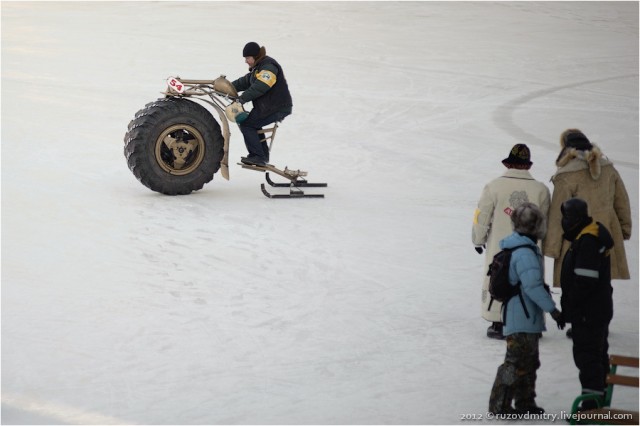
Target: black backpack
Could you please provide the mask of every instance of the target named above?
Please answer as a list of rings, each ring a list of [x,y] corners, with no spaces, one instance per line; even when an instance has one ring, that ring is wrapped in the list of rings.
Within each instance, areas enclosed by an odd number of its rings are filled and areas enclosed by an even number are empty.
[[[509,279],[509,271],[512,252],[521,247],[527,247],[535,252],[534,248],[530,245],[524,244],[512,248],[504,249],[494,255],[493,259],[488,269],[487,275],[490,277],[489,282],[489,292],[491,296],[491,300],[488,309],[489,311],[494,300],[496,300],[503,303],[504,312],[503,313],[503,323],[506,323],[506,304],[511,298],[517,295],[519,296],[527,318],[529,318],[529,314],[524,302],[521,292],[521,283],[519,282],[515,285],[511,285]]]

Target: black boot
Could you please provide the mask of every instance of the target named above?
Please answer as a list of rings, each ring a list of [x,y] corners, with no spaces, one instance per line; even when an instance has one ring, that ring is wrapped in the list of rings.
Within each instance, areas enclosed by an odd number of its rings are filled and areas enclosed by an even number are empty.
[[[487,336],[494,339],[503,340],[506,338],[503,334],[503,327],[502,323],[498,322],[493,322],[491,326],[487,329]]]
[[[534,414],[541,414],[545,413],[545,411],[542,407],[538,407],[533,401],[533,403],[529,405],[521,406],[516,405],[516,411],[521,414],[527,414],[525,413]]]
[[[267,164],[265,160],[259,157],[251,155],[247,156],[249,157],[241,157],[241,162],[244,164],[256,166],[263,167]]]

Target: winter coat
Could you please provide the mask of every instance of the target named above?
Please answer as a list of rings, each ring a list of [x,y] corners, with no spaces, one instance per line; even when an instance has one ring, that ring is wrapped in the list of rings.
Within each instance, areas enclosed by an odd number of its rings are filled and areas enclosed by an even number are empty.
[[[630,275],[623,241],[630,239],[632,228],[632,220],[629,197],[621,178],[611,162],[604,156],[599,148],[594,145],[591,151],[579,151],[573,148],[566,149],[556,162],[558,168],[551,180],[554,186],[549,215],[547,236],[543,244],[543,252],[546,256],[554,258],[554,270],[553,285],[558,288],[561,283],[560,277],[562,261],[571,243],[563,239],[561,206],[563,202],[571,198],[577,197],[587,201],[590,216],[596,221],[602,223],[611,233],[615,246],[611,251],[611,271],[613,279],[629,279]]]
[[[611,233],[601,224],[594,221],[583,229],[571,244],[564,258],[561,273],[562,291],[561,302],[562,310],[567,321],[573,324],[578,323],[593,326],[600,326],[608,324],[613,316],[613,303],[612,296],[610,252],[614,244]]]
[[[237,91],[244,91],[238,99],[242,103],[252,101],[253,105],[252,114],[257,114],[257,118],[264,118],[277,112],[285,112],[288,116],[292,111],[292,99],[284,73],[279,63],[269,56],[265,56],[251,68],[249,73],[232,82]]]
[[[511,248],[520,245],[532,246],[533,250],[526,247],[519,248],[512,252],[509,273],[510,284],[515,285],[520,281],[522,299],[517,295],[511,298],[505,306],[503,332],[505,336],[516,333],[539,333],[546,330],[544,316],[544,312],[551,312],[556,309],[556,305],[544,285],[544,260],[540,249],[530,238],[515,232],[500,241],[500,249]],[[529,316],[528,319],[522,302],[523,301]]]
[[[537,205],[545,216],[548,212],[550,199],[550,192],[546,185],[534,179],[528,170],[508,169],[503,175],[491,181],[484,187],[475,212],[472,229],[472,241],[474,245],[486,245],[485,265],[483,270],[482,303],[482,317],[488,321],[501,322],[501,302],[492,301],[488,291],[489,279],[486,273],[494,255],[500,250],[499,245],[500,240],[512,232],[512,228],[510,216],[512,211],[524,202],[531,202]]]

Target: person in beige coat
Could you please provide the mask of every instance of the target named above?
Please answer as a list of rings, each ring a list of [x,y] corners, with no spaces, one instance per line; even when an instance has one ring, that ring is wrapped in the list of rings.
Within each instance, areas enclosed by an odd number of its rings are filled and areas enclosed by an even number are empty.
[[[550,198],[550,192],[545,184],[534,179],[529,170],[533,164],[530,160],[530,150],[525,144],[515,144],[511,150],[508,157],[501,161],[507,169],[503,175],[491,181],[484,187],[474,215],[472,230],[472,242],[480,254],[486,249],[481,298],[482,317],[492,323],[487,332],[487,336],[492,338],[503,339],[501,313],[502,303],[492,300],[488,290],[489,278],[486,274],[494,255],[500,250],[499,241],[512,233],[511,220],[511,213],[524,202],[534,203],[542,212],[546,218],[548,213]]]
[[[578,129],[567,129],[560,136],[561,151],[556,161],[557,171],[551,179],[554,187],[549,215],[548,232],[543,244],[543,254],[554,259],[554,270],[553,283],[554,287],[560,287],[560,273],[563,259],[571,243],[563,238],[561,206],[563,202],[571,198],[580,198],[586,201],[589,207],[589,214],[594,220],[603,224],[610,231],[615,244],[611,252],[611,274],[613,279],[630,279],[624,244],[624,240],[630,239],[632,228],[632,218],[629,197],[622,179],[613,165],[603,154],[600,148],[594,144]]]

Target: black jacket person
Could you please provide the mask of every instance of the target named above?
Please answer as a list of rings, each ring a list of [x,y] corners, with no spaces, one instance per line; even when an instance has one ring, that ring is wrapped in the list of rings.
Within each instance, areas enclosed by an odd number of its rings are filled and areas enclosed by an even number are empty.
[[[282,68],[276,60],[266,55],[266,49],[251,41],[243,48],[243,56],[249,67],[249,73],[231,82],[238,92],[243,92],[238,99],[241,104],[252,102],[253,108],[248,116],[236,117],[237,122],[243,134],[249,155],[242,159],[243,163],[262,166],[269,162],[269,149],[266,142],[262,141],[258,132],[263,126],[282,120],[292,112],[292,100],[287,81]]]
[[[609,252],[613,246],[612,236],[603,225],[593,220],[588,214],[588,206],[583,199],[573,198],[564,202],[561,207],[564,237],[571,245],[563,261],[561,272],[561,285],[562,289],[561,304],[565,320],[572,324],[573,354],[575,363],[580,372],[579,376],[583,393],[603,394],[606,386],[606,376],[609,370],[608,351],[608,327],[613,315],[610,256]]]

